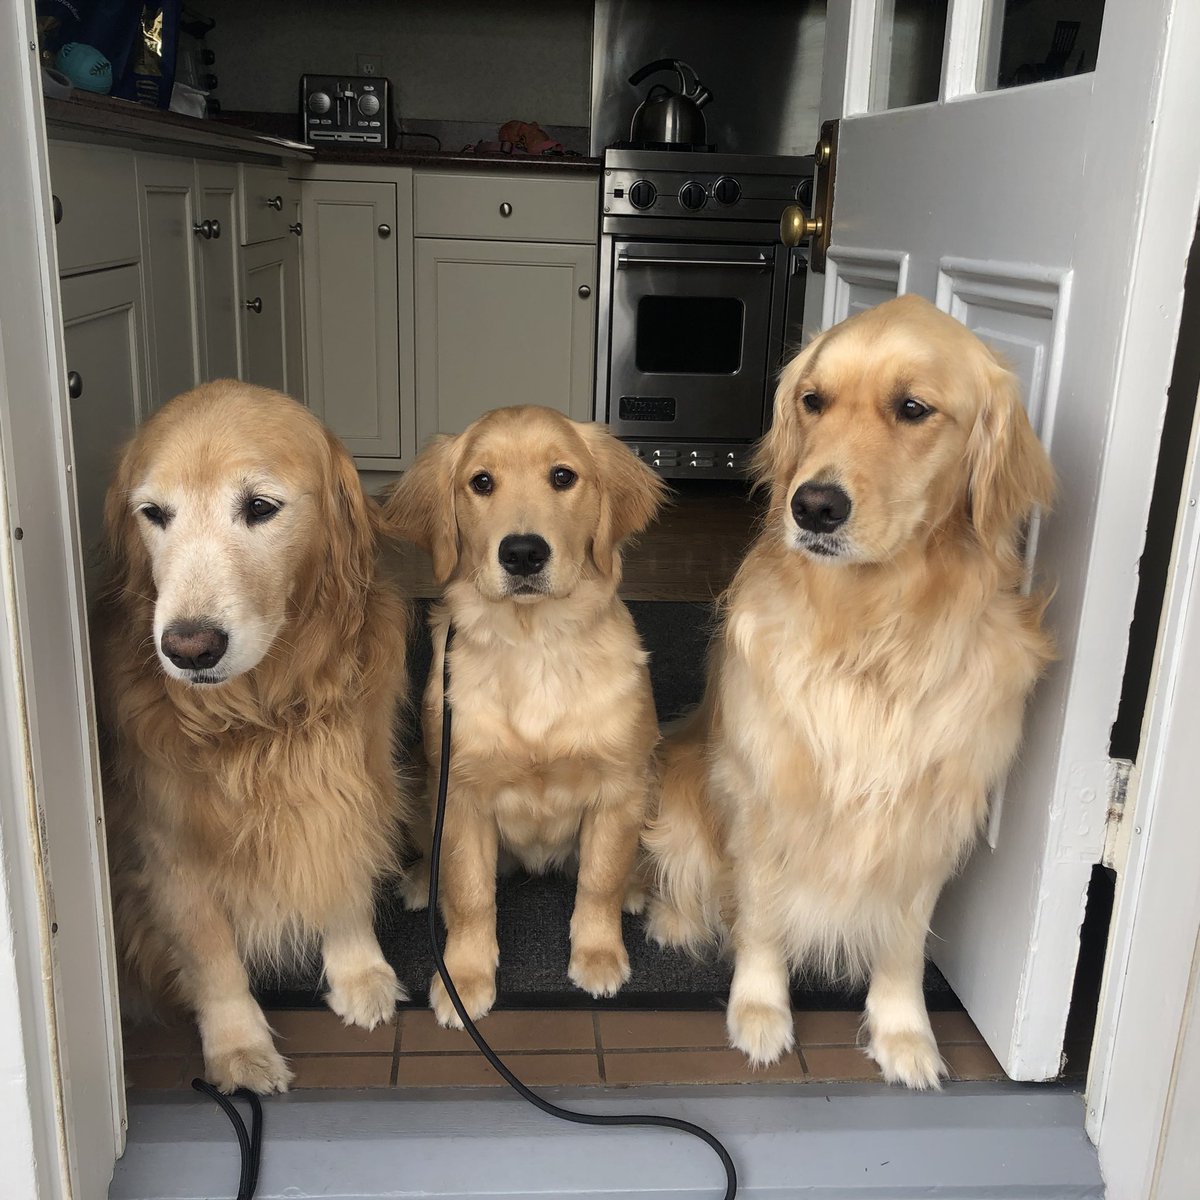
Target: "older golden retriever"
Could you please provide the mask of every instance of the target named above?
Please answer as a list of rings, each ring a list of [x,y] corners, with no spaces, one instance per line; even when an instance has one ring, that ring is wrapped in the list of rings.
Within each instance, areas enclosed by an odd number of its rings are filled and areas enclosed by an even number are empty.
[[[498,856],[503,852],[535,873],[578,859],[578,882],[571,928],[570,980],[594,996],[613,995],[628,978],[629,964],[621,933],[621,909],[632,876],[652,785],[654,751],[658,737],[646,656],[628,611],[618,597],[621,540],[648,525],[661,502],[662,482],[601,426],[576,423],[547,408],[521,407],[492,411],[457,437],[441,437],[422,453],[384,505],[398,532],[428,549],[445,593],[431,615],[435,656],[424,699],[423,726],[431,794],[436,794],[442,719],[441,656],[450,624],[456,631],[450,654],[453,744],[443,851],[441,905],[447,926],[446,963],[472,1019],[486,1015],[494,1001],[498,958],[495,893]],[[431,984],[431,1004],[442,1025],[460,1024],[439,977]]]
[[[392,866],[402,802],[392,761],[393,718],[404,677],[407,608],[376,576],[377,509],[365,498],[350,457],[314,416],[283,394],[222,380],[177,397],[145,423],[125,452],[105,503],[109,573],[94,625],[96,680],[107,744],[105,794],[117,927],[126,982],[152,995],[169,991],[196,1015],[209,1079],[223,1089],[285,1090],[291,1076],[248,985],[248,966],[281,961],[320,941],[332,1009],[347,1022],[370,1028],[389,1018],[402,993],[372,931],[375,881]]]
[[[719,932],[728,935],[736,961],[727,1015],[730,1040],[756,1064],[771,1063],[793,1044],[789,971],[813,967],[869,978],[866,1021],[870,1052],[889,1081],[935,1087],[943,1070],[921,991],[925,940],[934,903],[983,822],[989,790],[1001,780],[1017,748],[1025,699],[1051,653],[1038,601],[1023,594],[1022,529],[1036,506],[1048,503],[1053,482],[1048,460],[1025,416],[1016,380],[972,333],[919,297],[904,297],[859,314],[823,334],[785,368],[777,391],[773,428],[762,444],[758,466],[771,491],[767,524],[729,587],[703,705],[666,744],[661,806],[648,838],[662,890],[650,909],[650,933],[661,943],[694,947]]]

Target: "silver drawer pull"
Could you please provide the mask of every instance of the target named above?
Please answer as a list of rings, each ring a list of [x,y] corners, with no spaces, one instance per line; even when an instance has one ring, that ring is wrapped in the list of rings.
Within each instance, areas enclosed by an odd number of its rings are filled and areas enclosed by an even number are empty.
[[[270,209],[277,211],[282,211],[283,203],[283,199],[281,195],[276,196],[265,199],[265,205]]]
[[[83,394],[83,381],[81,376],[77,371],[68,371],[67,378],[68,394],[70,399],[77,399]]]
[[[499,213],[502,217],[506,218],[511,216],[513,211],[511,203],[504,202],[499,205]]]
[[[263,303],[260,296],[244,302],[246,309],[259,315],[263,310]]]
[[[761,253],[754,260],[674,258],[633,255],[623,252],[618,255],[618,269],[633,266],[708,267],[726,267],[760,269],[770,264],[766,255]]]

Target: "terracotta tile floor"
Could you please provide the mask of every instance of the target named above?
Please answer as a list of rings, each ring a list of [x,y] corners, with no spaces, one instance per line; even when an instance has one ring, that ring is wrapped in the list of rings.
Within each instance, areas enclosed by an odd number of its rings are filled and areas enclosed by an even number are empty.
[[[796,1081],[825,1082],[879,1079],[877,1069],[856,1045],[860,1014],[843,1012],[802,1012],[795,1014],[797,1049],[768,1070],[752,1071],[741,1054],[727,1048],[723,1012],[630,1012],[608,1011],[508,1011],[494,1013],[481,1023],[481,1030],[521,1078],[537,1086],[723,1083]],[[280,1050],[290,1059],[296,1088],[461,1087],[500,1086],[502,1082],[464,1033],[439,1028],[428,1011],[404,1010],[393,1023],[370,1032],[346,1027],[329,1011],[280,1011],[268,1013]],[[191,1028],[151,1027],[128,1032],[125,1043],[128,1086],[151,1089],[186,1087],[202,1067],[197,1036]],[[931,1016],[951,1078],[977,1080],[1004,1078],[1000,1067],[965,1013],[939,1013]]]

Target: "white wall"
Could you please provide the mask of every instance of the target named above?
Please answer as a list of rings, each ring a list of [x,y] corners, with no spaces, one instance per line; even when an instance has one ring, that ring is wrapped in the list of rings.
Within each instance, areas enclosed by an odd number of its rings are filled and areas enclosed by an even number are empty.
[[[394,83],[400,118],[476,122],[495,127],[510,119],[537,121],[544,125],[586,126],[589,120],[592,23],[592,0],[531,0],[496,3],[483,0],[366,0],[340,4],[322,0],[199,0],[197,8],[218,22],[207,43],[216,53],[217,94],[225,110],[296,111],[299,76],[305,72],[355,74],[357,53],[383,54],[383,74]]]

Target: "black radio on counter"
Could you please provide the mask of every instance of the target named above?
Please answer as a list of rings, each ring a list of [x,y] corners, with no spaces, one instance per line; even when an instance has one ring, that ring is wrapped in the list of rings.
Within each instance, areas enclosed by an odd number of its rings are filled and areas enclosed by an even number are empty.
[[[306,74],[300,78],[300,99],[303,140],[313,144],[330,143],[385,148],[389,145],[389,117],[391,106],[391,86],[389,80],[376,76],[331,76]]]

